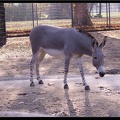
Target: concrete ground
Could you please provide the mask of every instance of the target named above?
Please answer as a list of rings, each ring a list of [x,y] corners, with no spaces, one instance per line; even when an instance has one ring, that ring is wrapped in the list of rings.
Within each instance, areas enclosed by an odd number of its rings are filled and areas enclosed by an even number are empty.
[[[19,96],[21,92],[26,93],[32,89],[36,89],[36,91],[41,88],[42,90],[46,90],[50,91],[56,88],[63,90],[63,76],[59,75],[55,76],[44,76],[43,80],[44,82],[44,87],[42,87],[42,89],[40,84],[39,86],[36,80],[34,80],[35,84],[34,88],[29,86],[30,82],[28,78],[26,77],[22,78],[17,76],[11,79],[11,80],[7,78],[3,80],[1,78],[0,81],[0,90],[1,94],[0,101],[0,117],[48,117],[61,116],[58,114],[46,114],[35,112],[29,112],[17,110],[5,109],[5,106],[1,107],[4,103],[2,100],[6,99],[4,97],[5,94],[10,95],[14,94],[18,95],[19,93]],[[86,80],[91,90],[89,91],[92,94],[96,92],[95,97],[98,97],[99,99],[99,95],[97,94],[111,96],[111,98],[107,97],[104,99],[111,99],[113,103],[114,102],[117,102],[117,105],[120,106],[120,74],[116,74],[114,75],[104,75],[106,76],[101,78],[96,75],[86,75]],[[77,76],[72,76],[68,75],[69,94],[71,90],[72,92],[73,93],[79,91],[83,92],[85,91],[83,86],[82,85],[81,77],[76,75]],[[107,111],[107,116],[112,117],[120,117],[120,111],[113,106],[112,111],[113,109],[115,110],[111,112],[111,109],[109,109],[109,114]],[[11,100],[9,96],[8,101],[8,102]],[[64,95],[60,94],[60,97]],[[55,94],[59,94],[59,92],[55,91],[58,92]],[[14,98],[14,102],[16,99],[17,98]],[[5,104],[7,107],[7,102]],[[92,104],[92,100],[91,98],[91,102]],[[40,92],[39,90],[38,92]],[[37,99],[36,100],[37,102]],[[101,100],[102,102],[102,99]],[[35,100],[34,101],[35,103]],[[22,105],[22,102],[21,103]],[[101,110],[102,112],[102,109]],[[97,117],[97,114],[96,115]]]

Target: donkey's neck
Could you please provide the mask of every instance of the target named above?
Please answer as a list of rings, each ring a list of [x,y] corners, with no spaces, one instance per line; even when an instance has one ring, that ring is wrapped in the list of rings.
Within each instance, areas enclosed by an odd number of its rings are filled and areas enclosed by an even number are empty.
[[[92,48],[93,50],[92,45],[92,41],[87,41],[86,39],[86,42],[82,42],[82,45],[80,41],[81,53],[82,51],[82,53],[87,55],[92,56],[93,51]]]
[[[92,49],[93,48],[86,48],[85,50],[84,48],[83,54],[85,54],[92,57],[92,52],[93,54]]]
[[[79,44],[82,49],[83,54],[85,54],[91,56],[92,56],[93,52],[93,50],[91,49],[93,49],[92,45],[93,41],[96,41],[96,39],[88,33],[85,33],[83,32],[78,34],[81,35],[78,37],[82,39],[79,40]]]

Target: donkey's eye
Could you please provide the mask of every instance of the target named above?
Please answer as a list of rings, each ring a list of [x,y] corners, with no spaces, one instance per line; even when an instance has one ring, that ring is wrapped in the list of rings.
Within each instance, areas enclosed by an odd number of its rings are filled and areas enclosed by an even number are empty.
[[[97,57],[94,57],[95,60],[97,60]]]

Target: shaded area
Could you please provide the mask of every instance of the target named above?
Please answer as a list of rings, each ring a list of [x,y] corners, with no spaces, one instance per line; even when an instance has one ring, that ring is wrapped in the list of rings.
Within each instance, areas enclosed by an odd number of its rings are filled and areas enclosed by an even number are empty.
[[[90,91],[86,91],[84,92],[85,98],[85,116],[88,117],[93,117],[94,116],[92,110],[91,104],[89,98]]]
[[[67,101],[68,109],[69,107],[70,116],[77,116],[75,109],[73,106],[73,104],[69,97],[69,92],[66,88],[65,92],[65,96]]]

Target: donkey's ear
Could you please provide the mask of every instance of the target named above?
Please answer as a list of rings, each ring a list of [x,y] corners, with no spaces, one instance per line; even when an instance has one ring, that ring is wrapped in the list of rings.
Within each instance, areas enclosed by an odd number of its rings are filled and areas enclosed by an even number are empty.
[[[105,46],[107,40],[107,36],[105,36],[102,43],[98,46],[102,48]]]
[[[97,47],[98,47],[98,43],[95,39],[92,44],[93,49]]]

